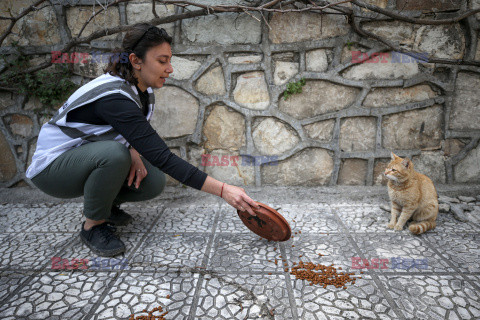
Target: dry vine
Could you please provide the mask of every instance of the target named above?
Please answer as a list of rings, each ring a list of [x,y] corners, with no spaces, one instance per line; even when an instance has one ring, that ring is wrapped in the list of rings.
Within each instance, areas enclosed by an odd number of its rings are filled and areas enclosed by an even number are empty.
[[[458,12],[445,14],[449,15],[449,19],[428,19],[413,17],[398,10],[384,9],[380,7],[357,0],[329,1],[318,1],[310,0],[298,1],[284,0],[258,1],[252,5],[209,5],[181,0],[152,0],[152,12],[155,18],[145,22],[157,25],[164,24],[196,17],[229,12],[247,14],[260,13],[267,24],[266,14],[275,13],[300,12],[313,12],[319,14],[320,18],[324,15],[344,15],[356,33],[362,36],[376,40],[392,50],[416,57],[419,53],[409,52],[391,41],[362,28],[361,23],[364,21],[368,22],[377,21],[400,21],[413,24],[430,25],[446,25],[462,22],[480,11],[480,9],[471,10],[463,9]],[[89,23],[97,16],[110,7],[132,0],[117,0],[101,6],[83,25],[77,38],[69,36],[68,41],[61,43],[57,51],[68,52],[78,45],[88,43],[101,37],[127,31],[131,29],[134,25],[120,25],[98,30],[87,36],[81,37],[81,35]],[[9,25],[0,37],[0,46],[4,42],[17,22],[30,13],[39,10],[39,6],[48,1],[44,0],[38,0],[32,5],[24,9],[17,16],[0,16],[0,20],[10,20]],[[480,61],[465,59],[458,60],[448,59],[437,59],[429,57],[425,62],[431,63],[465,65],[480,67]],[[155,3],[179,7],[178,13],[165,17],[159,17],[155,9]],[[25,74],[33,73],[51,66],[52,62],[48,60],[42,63],[18,72]],[[51,52],[39,49],[31,49],[24,51],[20,49],[23,55],[32,55],[47,54]],[[66,18],[57,12],[57,19],[59,24],[64,23],[64,29]],[[57,6],[63,5],[57,0],[50,0],[48,5]],[[0,74],[8,72],[9,64],[0,69]],[[351,6],[344,6],[347,2]],[[198,10],[190,10],[194,7]],[[0,88],[4,86],[0,82]],[[9,53],[14,53],[12,49]]]

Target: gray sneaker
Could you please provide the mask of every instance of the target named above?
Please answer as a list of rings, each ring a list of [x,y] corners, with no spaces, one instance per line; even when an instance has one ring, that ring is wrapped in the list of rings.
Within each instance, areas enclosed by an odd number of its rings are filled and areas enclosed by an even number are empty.
[[[119,254],[125,252],[126,248],[124,243],[115,235],[116,228],[110,225],[106,222],[99,225],[94,226],[88,231],[84,230],[84,226],[85,222],[83,222],[81,227],[80,236],[81,240],[95,253],[100,256],[111,257]]]

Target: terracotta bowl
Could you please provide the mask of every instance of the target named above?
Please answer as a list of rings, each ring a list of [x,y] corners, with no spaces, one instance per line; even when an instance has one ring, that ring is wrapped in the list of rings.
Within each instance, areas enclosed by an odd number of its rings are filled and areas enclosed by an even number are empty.
[[[287,241],[291,236],[291,229],[286,219],[282,215],[272,208],[262,203],[257,202],[261,209],[253,209],[257,216],[256,217],[252,216],[246,211],[241,211],[237,210],[238,215],[247,228],[256,234],[268,240],[277,241]]]

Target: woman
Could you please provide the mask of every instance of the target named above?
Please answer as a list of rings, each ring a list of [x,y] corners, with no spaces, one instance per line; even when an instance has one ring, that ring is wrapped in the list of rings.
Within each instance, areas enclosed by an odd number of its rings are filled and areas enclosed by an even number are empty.
[[[132,217],[119,208],[120,203],[152,199],[163,191],[165,184],[165,173],[193,188],[220,196],[236,209],[246,210],[253,215],[252,207],[257,207],[256,203],[240,188],[220,182],[173,154],[149,123],[154,107],[154,96],[152,88],[161,88],[173,70],[171,63],[171,48],[172,38],[162,29],[146,24],[139,24],[125,35],[121,52],[129,54],[127,60],[111,59],[103,75],[91,81],[75,91],[52,119],[42,127],[37,140],[37,148],[26,174],[39,189],[52,196],[63,198],[84,196],[84,214],[86,219],[80,232],[81,239],[92,251],[101,256],[112,256],[125,252],[125,245],[115,234],[110,224],[125,225]]]

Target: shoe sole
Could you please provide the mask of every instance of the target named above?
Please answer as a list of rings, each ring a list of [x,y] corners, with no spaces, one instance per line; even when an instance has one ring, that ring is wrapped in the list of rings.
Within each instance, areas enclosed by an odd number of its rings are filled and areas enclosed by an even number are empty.
[[[112,250],[105,250],[103,251],[98,249],[94,247],[80,234],[80,237],[83,243],[92,251],[96,254],[100,256],[108,257],[112,257],[117,255],[126,251],[125,249],[127,249],[125,247]]]

